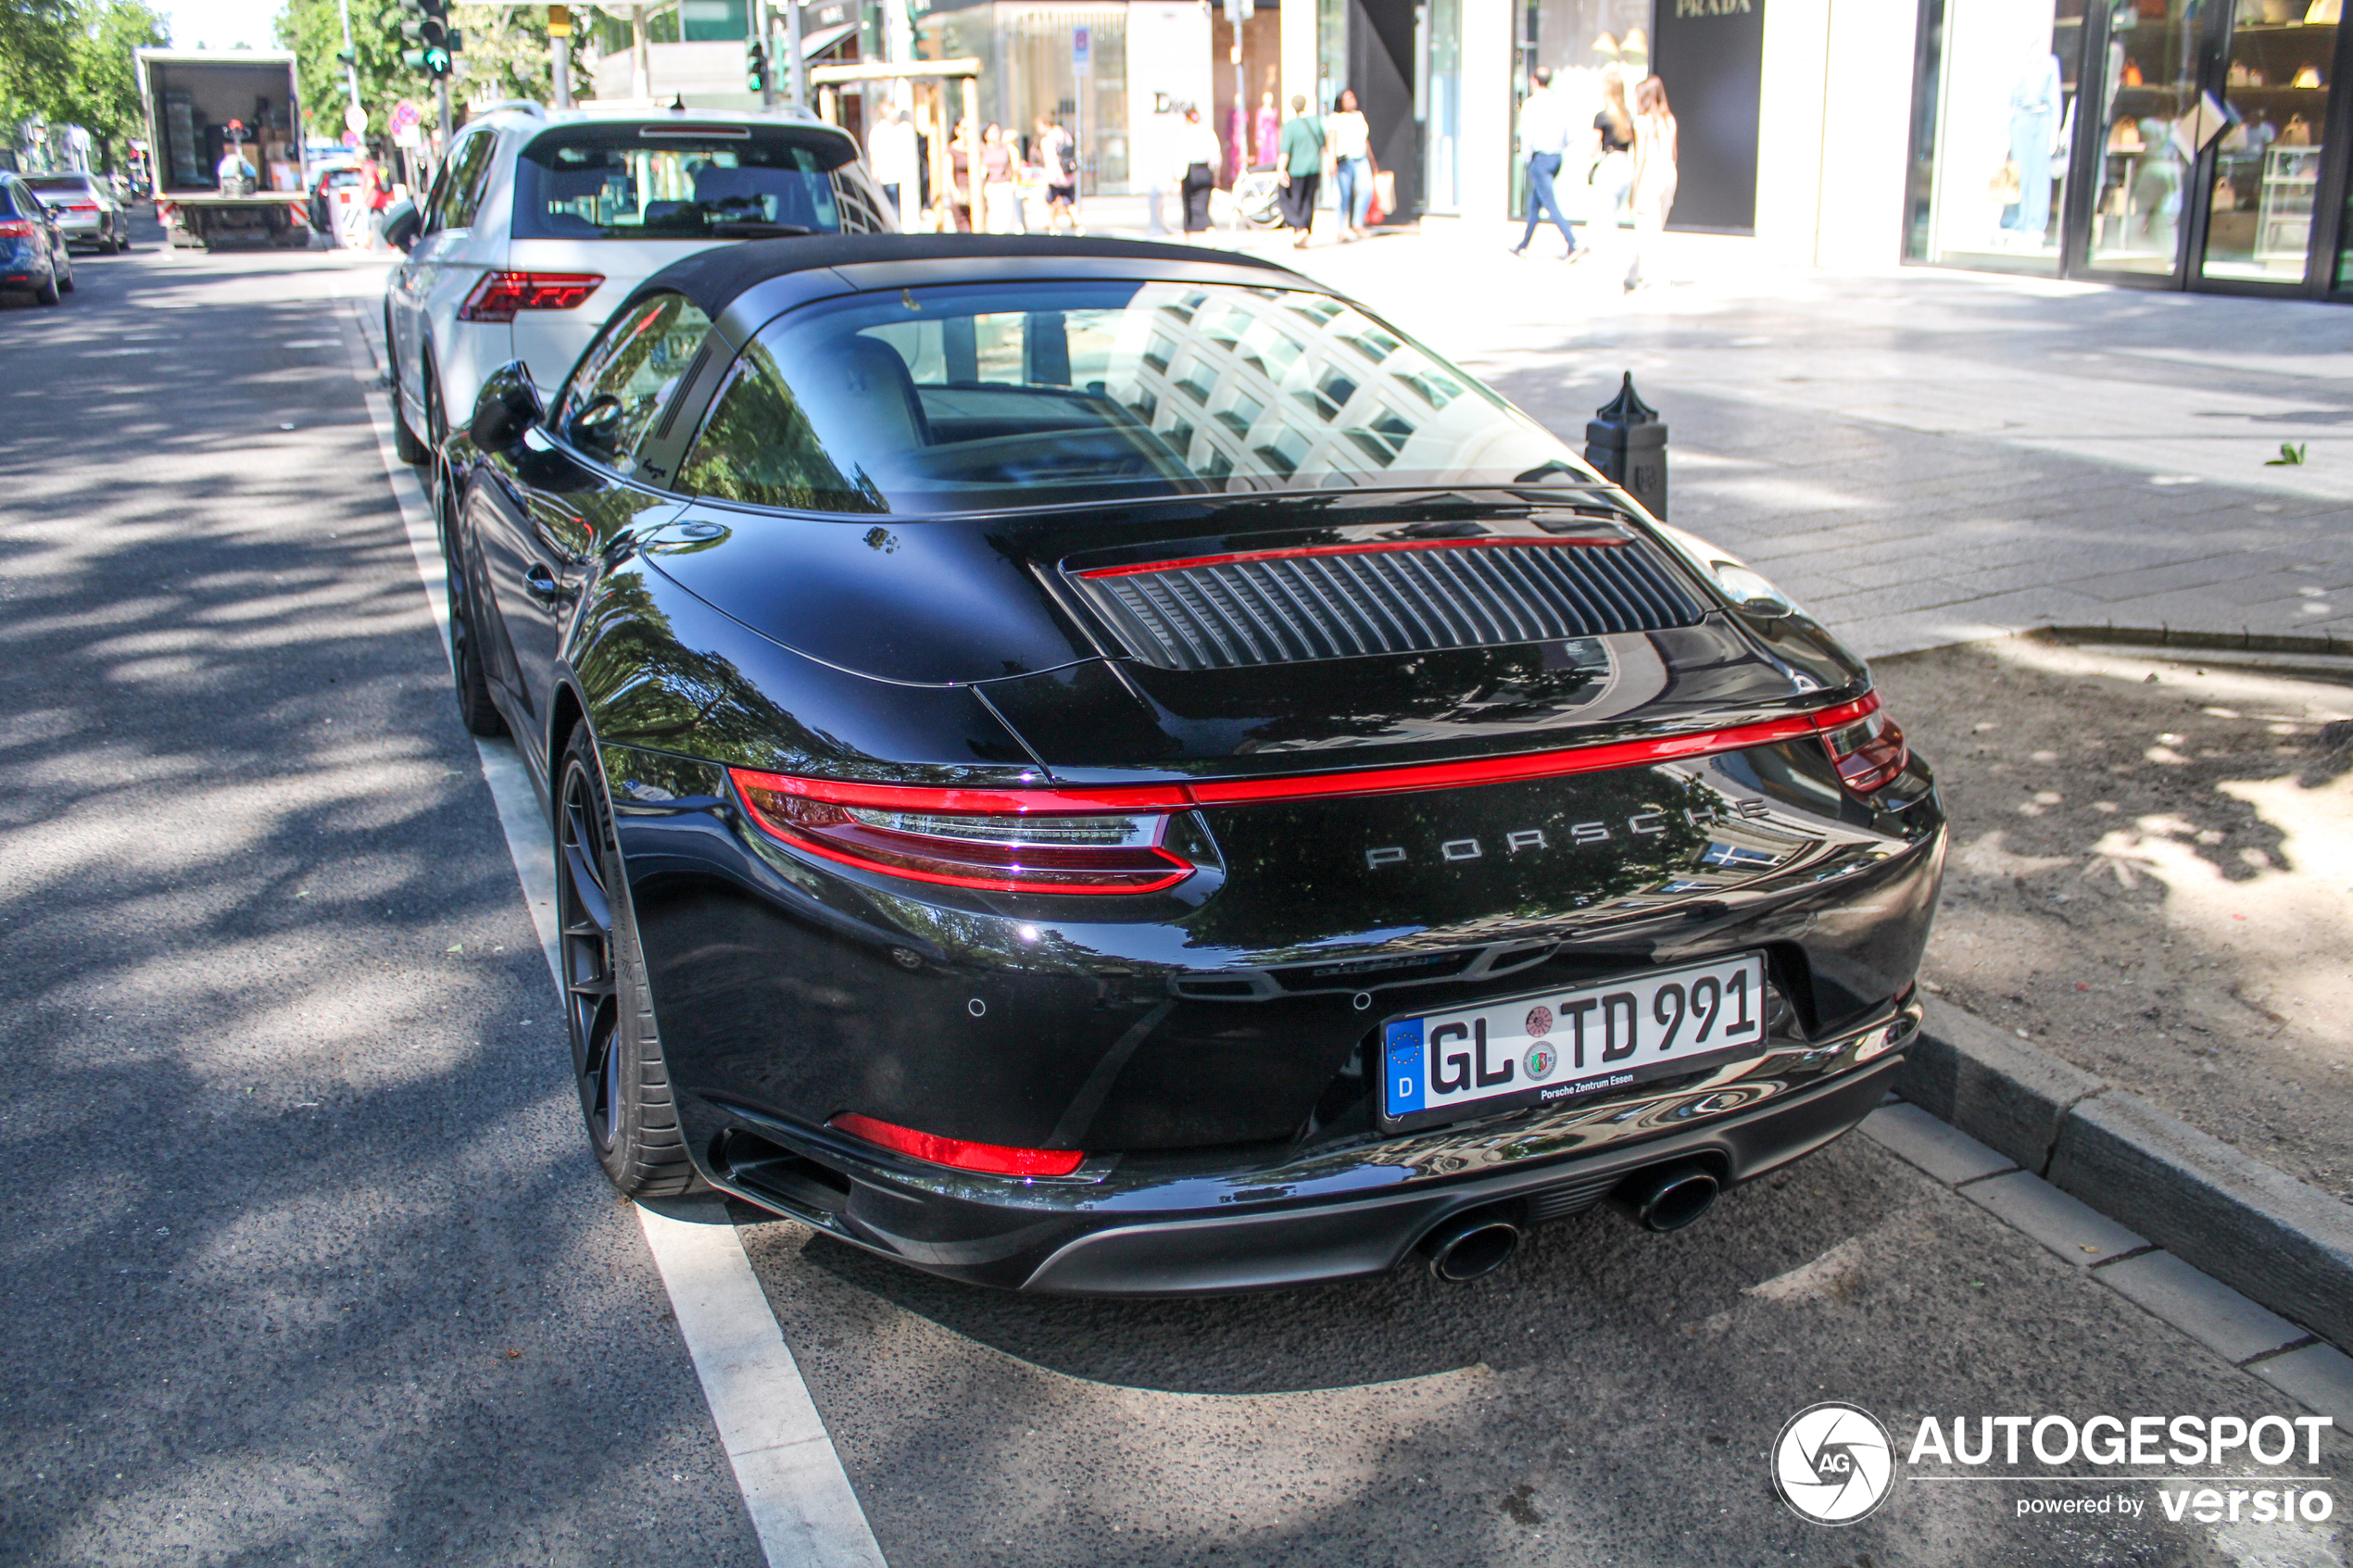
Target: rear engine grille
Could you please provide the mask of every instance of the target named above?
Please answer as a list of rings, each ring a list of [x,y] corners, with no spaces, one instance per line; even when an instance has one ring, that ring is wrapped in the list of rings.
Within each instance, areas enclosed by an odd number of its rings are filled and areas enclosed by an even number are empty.
[[[1075,579],[1133,658],[1158,667],[1189,670],[1226,669],[1380,654],[1400,654],[1595,636],[1695,624],[1704,611],[1664,566],[1638,543],[1599,544],[1516,540],[1332,546],[1082,572]]]
[[[1541,1223],[1583,1211],[1598,1204],[1626,1173],[1622,1171],[1600,1174],[1587,1174],[1528,1195],[1528,1216],[1530,1223]]]

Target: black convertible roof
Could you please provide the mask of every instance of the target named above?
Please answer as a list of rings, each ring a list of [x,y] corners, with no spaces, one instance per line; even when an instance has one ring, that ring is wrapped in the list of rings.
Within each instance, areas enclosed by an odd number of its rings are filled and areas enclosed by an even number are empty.
[[[1067,239],[1044,236],[944,234],[806,235],[720,245],[663,268],[638,285],[626,303],[661,291],[682,294],[713,321],[742,294],[772,278],[797,272],[874,263],[952,262],[1034,257],[1065,266],[1090,258],[1153,261],[1189,270],[1205,265],[1260,269],[1289,279],[1298,276],[1276,262],[1231,251],[1116,239]],[[943,267],[943,282],[953,281],[953,265]]]

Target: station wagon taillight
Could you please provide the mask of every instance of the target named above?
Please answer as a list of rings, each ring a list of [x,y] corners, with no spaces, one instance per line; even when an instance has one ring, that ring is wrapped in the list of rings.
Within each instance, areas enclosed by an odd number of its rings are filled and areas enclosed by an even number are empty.
[[[605,280],[598,274],[494,270],[486,273],[472,291],[457,314],[459,320],[489,322],[511,321],[520,310],[567,310],[578,307]]]

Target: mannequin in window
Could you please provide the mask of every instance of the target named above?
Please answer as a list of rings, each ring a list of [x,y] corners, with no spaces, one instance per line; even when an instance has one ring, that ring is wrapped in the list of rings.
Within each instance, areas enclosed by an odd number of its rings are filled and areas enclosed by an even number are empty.
[[[2052,156],[2063,97],[2060,67],[2056,56],[2040,53],[2029,58],[2011,87],[2009,101],[2009,157],[2019,171],[2020,198],[2004,211],[2000,224],[2036,244],[2043,240],[2050,217],[2052,192]]]

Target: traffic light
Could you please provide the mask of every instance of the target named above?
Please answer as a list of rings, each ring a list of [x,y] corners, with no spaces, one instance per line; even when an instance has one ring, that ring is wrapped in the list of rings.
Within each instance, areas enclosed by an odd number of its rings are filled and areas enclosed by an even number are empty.
[[[335,57],[339,65],[347,69],[356,67],[357,56],[356,50],[347,47],[337,51]]]
[[[448,0],[400,0],[401,9],[409,15],[399,27],[405,40],[419,46],[403,52],[403,62],[411,69],[421,70],[435,78],[448,77],[453,68],[452,56],[462,48],[461,35],[447,26]]]
[[[764,42],[756,38],[749,41],[747,59],[747,89],[751,92],[765,94],[769,87],[769,63]]]

